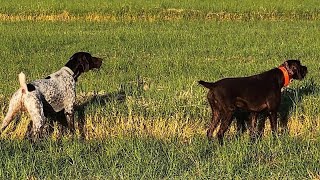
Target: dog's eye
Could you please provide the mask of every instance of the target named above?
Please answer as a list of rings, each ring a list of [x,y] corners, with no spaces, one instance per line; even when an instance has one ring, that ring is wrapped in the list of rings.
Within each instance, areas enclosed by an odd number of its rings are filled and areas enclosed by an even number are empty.
[[[297,69],[294,65],[292,68],[293,71],[296,71]]]

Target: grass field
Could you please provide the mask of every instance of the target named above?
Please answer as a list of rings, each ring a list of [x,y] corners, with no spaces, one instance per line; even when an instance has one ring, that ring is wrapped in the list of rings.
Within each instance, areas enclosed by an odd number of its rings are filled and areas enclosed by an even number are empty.
[[[243,1],[228,2],[218,1],[139,1],[81,1],[44,1],[38,2],[13,0],[15,1],[0,1],[1,64],[0,69],[0,119],[4,118],[10,97],[19,86],[17,75],[23,70],[29,81],[45,77],[63,66],[74,52],[86,51],[104,59],[102,70],[95,72],[90,72],[81,76],[77,85],[77,104],[84,107],[87,131],[87,140],[83,142],[68,136],[60,142],[52,138],[36,144],[31,144],[23,139],[30,116],[24,113],[18,128],[12,132],[8,131],[1,135],[0,179],[181,179],[225,179],[320,179],[320,173],[320,86],[319,56],[320,48],[320,2],[311,0],[305,1]],[[206,98],[206,90],[197,84],[198,80],[214,81],[225,77],[244,76],[255,74],[279,66],[285,59],[300,59],[308,68],[309,73],[304,81],[294,81],[284,95],[280,111],[289,113],[289,133],[272,140],[268,125],[263,139],[255,144],[250,144],[248,134],[244,134],[237,140],[233,125],[226,136],[225,146],[220,147],[216,141],[209,143],[205,136],[211,113]],[[77,112],[78,117],[83,114]]]

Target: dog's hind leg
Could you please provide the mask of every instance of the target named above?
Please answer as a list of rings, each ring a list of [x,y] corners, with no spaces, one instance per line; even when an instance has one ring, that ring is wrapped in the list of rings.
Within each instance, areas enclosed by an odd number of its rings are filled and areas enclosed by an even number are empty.
[[[47,138],[48,137],[52,135],[54,131],[54,121],[50,119],[48,119],[47,123],[44,124],[46,125],[44,125],[42,133],[43,137]]]
[[[237,109],[233,115],[233,119],[234,117],[236,120],[236,127],[237,135],[236,133],[237,138],[239,138],[241,134],[245,133],[247,129],[246,125],[249,121],[249,113],[247,112],[245,112],[241,110]]]
[[[221,116],[220,110],[218,105],[217,107],[216,100],[213,93],[210,90],[208,94],[208,99],[212,112],[212,118],[211,122],[207,131],[207,138],[210,140],[212,140],[212,135],[214,131],[220,122],[220,114]]]
[[[43,128],[46,122],[46,118],[43,111],[43,105],[42,103],[37,96],[29,94],[27,98],[24,100],[27,100],[29,102],[24,104],[29,113],[31,117],[32,123],[32,139],[35,140],[39,138],[42,138]]]
[[[207,138],[210,140],[212,140],[212,135],[214,131],[220,122],[220,113],[216,110],[212,109],[212,118],[211,122],[207,131]]]
[[[221,116],[220,107],[217,105],[217,101],[215,97],[213,92],[210,89],[207,95],[207,98],[211,108],[212,112],[212,117],[211,122],[207,131],[207,136],[208,140],[212,140],[212,135],[214,131],[220,122],[220,114]]]
[[[27,130],[25,136],[26,139],[31,139],[33,134],[32,128],[33,124],[33,123],[34,122],[30,121],[27,127]]]
[[[262,116],[264,117],[260,118],[257,124],[257,136],[259,139],[263,136],[265,127],[266,116]]]
[[[221,117],[221,122],[219,130],[217,134],[217,137],[220,145],[223,145],[223,140],[224,134],[228,129],[232,121],[232,112],[227,112],[223,117],[222,119]]]
[[[10,123],[21,110],[23,104],[22,103],[22,93],[21,91],[17,91],[12,97],[9,104],[9,108],[7,113],[3,121],[1,126],[0,133],[2,133]]]
[[[66,129],[67,131],[68,124],[67,120],[63,112],[63,115],[59,116],[59,119],[57,123],[57,139],[60,140],[63,138],[61,137],[67,133]]]

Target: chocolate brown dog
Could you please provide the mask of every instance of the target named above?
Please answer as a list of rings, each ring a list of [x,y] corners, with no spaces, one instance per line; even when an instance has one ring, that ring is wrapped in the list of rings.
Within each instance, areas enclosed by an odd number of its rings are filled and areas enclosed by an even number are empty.
[[[255,138],[255,134],[256,121],[258,113],[265,112],[267,113],[270,119],[272,132],[275,134],[277,130],[277,113],[281,100],[281,88],[287,86],[292,79],[302,80],[307,75],[307,67],[302,65],[299,60],[286,60],[281,66],[259,74],[247,77],[227,78],[212,83],[199,80],[199,84],[200,84],[209,89],[207,96],[209,102],[212,110],[212,120],[207,133],[208,140],[212,139],[212,133],[220,122],[220,128],[217,134],[217,138],[222,146],[223,142],[223,138],[224,134],[229,127],[232,121],[232,116],[237,109],[241,109],[250,112],[249,119],[249,127],[251,138]]]

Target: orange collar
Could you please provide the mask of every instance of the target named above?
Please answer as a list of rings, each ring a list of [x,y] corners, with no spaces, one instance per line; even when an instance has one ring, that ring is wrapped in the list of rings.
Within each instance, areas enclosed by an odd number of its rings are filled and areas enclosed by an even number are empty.
[[[284,88],[286,85],[287,87],[290,82],[290,78],[288,72],[285,67],[281,66],[277,68],[280,69],[282,72],[284,76],[284,86],[283,84]]]

